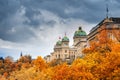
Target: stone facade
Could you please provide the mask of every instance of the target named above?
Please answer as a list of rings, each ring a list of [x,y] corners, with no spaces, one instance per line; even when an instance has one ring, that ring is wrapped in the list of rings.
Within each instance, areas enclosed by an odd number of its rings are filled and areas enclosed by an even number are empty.
[[[79,29],[76,31],[75,31],[73,39],[74,39],[73,46],[70,47],[69,44],[69,39],[66,35],[61,39],[59,39],[56,43],[54,47],[54,51],[49,55],[48,55],[45,57],[43,58],[47,61],[45,62],[49,62],[55,59],[61,59],[63,61],[71,61],[79,57],[82,57],[83,56],[82,51],[86,46],[87,42],[87,35],[85,31],[84,32],[80,26]]]
[[[98,40],[97,37],[101,31],[106,30],[107,34],[107,38],[110,38],[112,40],[119,41],[120,39],[120,35],[119,37],[120,33],[120,18],[116,18],[110,17],[112,18],[106,18],[103,20],[101,22],[91,29],[89,34],[88,35],[87,41],[89,42],[89,43],[93,41],[97,41]]]

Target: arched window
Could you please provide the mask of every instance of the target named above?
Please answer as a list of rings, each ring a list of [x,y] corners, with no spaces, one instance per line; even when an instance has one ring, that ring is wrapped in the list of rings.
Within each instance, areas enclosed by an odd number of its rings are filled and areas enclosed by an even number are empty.
[[[60,58],[60,54],[59,53],[58,58]]]

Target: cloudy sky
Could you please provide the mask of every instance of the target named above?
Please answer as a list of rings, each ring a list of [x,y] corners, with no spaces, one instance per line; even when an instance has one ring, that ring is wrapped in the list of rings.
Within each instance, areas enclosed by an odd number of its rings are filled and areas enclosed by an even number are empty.
[[[0,0],[0,57],[12,56],[15,59],[19,58],[21,51],[25,54],[29,54],[34,58],[36,58],[36,56],[44,56],[48,54],[53,51],[53,48],[59,36],[63,37],[65,33],[66,32],[71,41],[70,40],[70,45],[72,45],[73,40],[72,40],[75,30],[77,30],[79,26],[83,26],[81,27],[89,34],[89,30],[106,17],[106,0]],[[109,5],[109,16],[112,17],[120,17],[120,0],[108,0]]]

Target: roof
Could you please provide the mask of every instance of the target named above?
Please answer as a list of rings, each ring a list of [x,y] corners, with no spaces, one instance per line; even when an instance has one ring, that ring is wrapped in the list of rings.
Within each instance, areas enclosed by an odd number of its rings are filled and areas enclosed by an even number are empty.
[[[120,24],[120,17],[111,17],[107,19],[111,20],[113,23],[117,24]],[[104,24],[103,23],[106,19],[106,18],[104,19],[94,27],[89,31],[92,32],[95,30],[100,27],[100,25]]]
[[[57,45],[61,45],[62,43],[59,39],[56,44]]]
[[[69,41],[69,38],[66,36],[65,35],[62,39],[62,41]]]
[[[76,32],[75,30],[74,37],[79,36],[86,36],[87,35],[85,31],[84,32],[80,26],[79,28]]]

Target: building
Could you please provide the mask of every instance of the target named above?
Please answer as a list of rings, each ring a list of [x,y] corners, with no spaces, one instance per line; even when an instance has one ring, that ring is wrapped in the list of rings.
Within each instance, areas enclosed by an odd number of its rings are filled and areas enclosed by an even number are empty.
[[[80,26],[79,29],[76,31],[75,32],[73,38],[74,39],[73,42],[74,40],[73,45],[71,48],[69,45],[70,40],[69,39],[66,35],[61,39],[59,39],[56,43],[54,47],[54,51],[49,55],[47,55],[44,59],[47,61],[45,62],[49,62],[55,59],[61,59],[63,61],[72,61],[77,58],[80,57],[82,57],[83,56],[82,51],[86,46],[87,42],[87,35],[85,31],[84,32]]]
[[[65,35],[62,39],[62,40],[60,39],[57,41],[54,47],[54,52],[53,52],[49,55],[45,57],[45,59],[47,62],[51,61],[55,59],[61,59],[63,61],[71,61],[79,57],[82,57],[83,55],[82,50],[86,47],[88,47],[89,43],[93,41],[94,42],[95,42],[99,41],[98,36],[101,32],[102,33],[102,31],[107,31],[105,32],[107,33],[102,35],[106,35],[106,38],[117,41],[118,42],[120,42],[120,18],[110,17],[111,18],[106,17],[106,18],[101,21],[101,22],[91,29],[89,34],[87,35],[85,31],[84,32],[80,26],[79,29],[76,31],[75,32],[73,38],[73,45],[71,48],[69,45],[69,38]]]
[[[94,41],[98,41],[98,36],[104,29],[106,31],[107,37],[108,38],[112,40],[119,41],[120,43],[120,18],[113,18],[115,17],[107,18],[109,17],[106,18],[103,20],[101,22],[91,29],[89,34],[88,35],[87,41],[90,43],[90,42]]]

